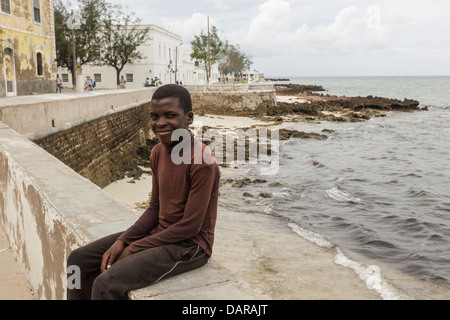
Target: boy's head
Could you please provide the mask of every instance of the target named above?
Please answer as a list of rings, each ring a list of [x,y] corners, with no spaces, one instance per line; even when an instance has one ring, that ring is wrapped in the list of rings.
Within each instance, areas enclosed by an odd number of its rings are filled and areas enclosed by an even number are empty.
[[[192,106],[191,97],[189,91],[180,85],[168,84],[157,88],[152,97],[152,101],[155,100],[161,100],[165,98],[174,98],[178,99],[179,106],[184,110],[185,114],[192,111]]]
[[[194,116],[192,110],[192,105],[189,92],[183,87],[169,84],[159,87],[154,93],[152,97],[150,116],[151,114],[151,128],[158,137],[161,143],[167,146],[172,146],[178,142],[176,141],[172,141],[171,138],[174,131],[178,129],[184,129],[188,130],[190,124],[192,124]]]

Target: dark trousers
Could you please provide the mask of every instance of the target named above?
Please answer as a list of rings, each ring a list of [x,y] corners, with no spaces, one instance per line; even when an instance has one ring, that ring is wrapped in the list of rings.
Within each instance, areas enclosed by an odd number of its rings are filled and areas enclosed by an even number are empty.
[[[128,299],[127,291],[135,289],[142,288],[155,283],[165,277],[173,276],[177,274],[198,268],[206,264],[209,258],[202,248],[189,239],[180,243],[147,249],[136,253],[116,262],[102,274],[100,268],[103,255],[117,239],[122,232],[99,239],[73,251],[68,258],[67,266],[77,266],[80,271],[80,289],[67,287],[67,300],[94,300],[107,299],[111,300]]]

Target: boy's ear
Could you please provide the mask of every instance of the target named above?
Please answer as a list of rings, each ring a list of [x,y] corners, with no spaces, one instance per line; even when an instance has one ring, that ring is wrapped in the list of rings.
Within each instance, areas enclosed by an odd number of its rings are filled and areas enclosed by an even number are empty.
[[[191,111],[189,111],[186,115],[187,119],[187,122],[189,125],[193,123],[194,117],[194,113]]]

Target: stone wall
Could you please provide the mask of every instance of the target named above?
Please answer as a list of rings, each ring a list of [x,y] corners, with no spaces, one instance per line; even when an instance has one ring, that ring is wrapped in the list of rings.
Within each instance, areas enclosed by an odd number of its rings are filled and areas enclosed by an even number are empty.
[[[56,85],[56,81],[54,80],[31,80],[29,81],[17,82],[17,95],[21,96],[22,95],[27,95],[35,93],[52,93],[55,91]]]
[[[194,113],[196,112],[201,112],[217,114],[230,115],[237,114],[242,111],[271,108],[276,106],[276,96],[275,91],[230,92],[219,92],[197,91],[191,91],[191,95]]]
[[[139,146],[145,144],[146,139],[152,138],[150,126],[150,102],[139,105],[132,105],[116,110],[112,110],[102,114],[58,127],[26,135],[37,144],[63,162],[74,170],[100,187],[104,187],[119,178],[118,174],[126,165],[134,160]]]

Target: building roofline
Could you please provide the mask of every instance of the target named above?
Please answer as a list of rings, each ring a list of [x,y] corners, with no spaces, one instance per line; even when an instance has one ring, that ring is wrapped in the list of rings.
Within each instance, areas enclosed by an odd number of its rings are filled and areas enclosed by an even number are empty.
[[[133,25],[135,26],[143,28],[147,27],[151,27],[149,31],[156,30],[166,34],[167,35],[177,39],[181,41],[182,39],[182,37],[168,30],[153,24],[142,24],[138,25]]]

